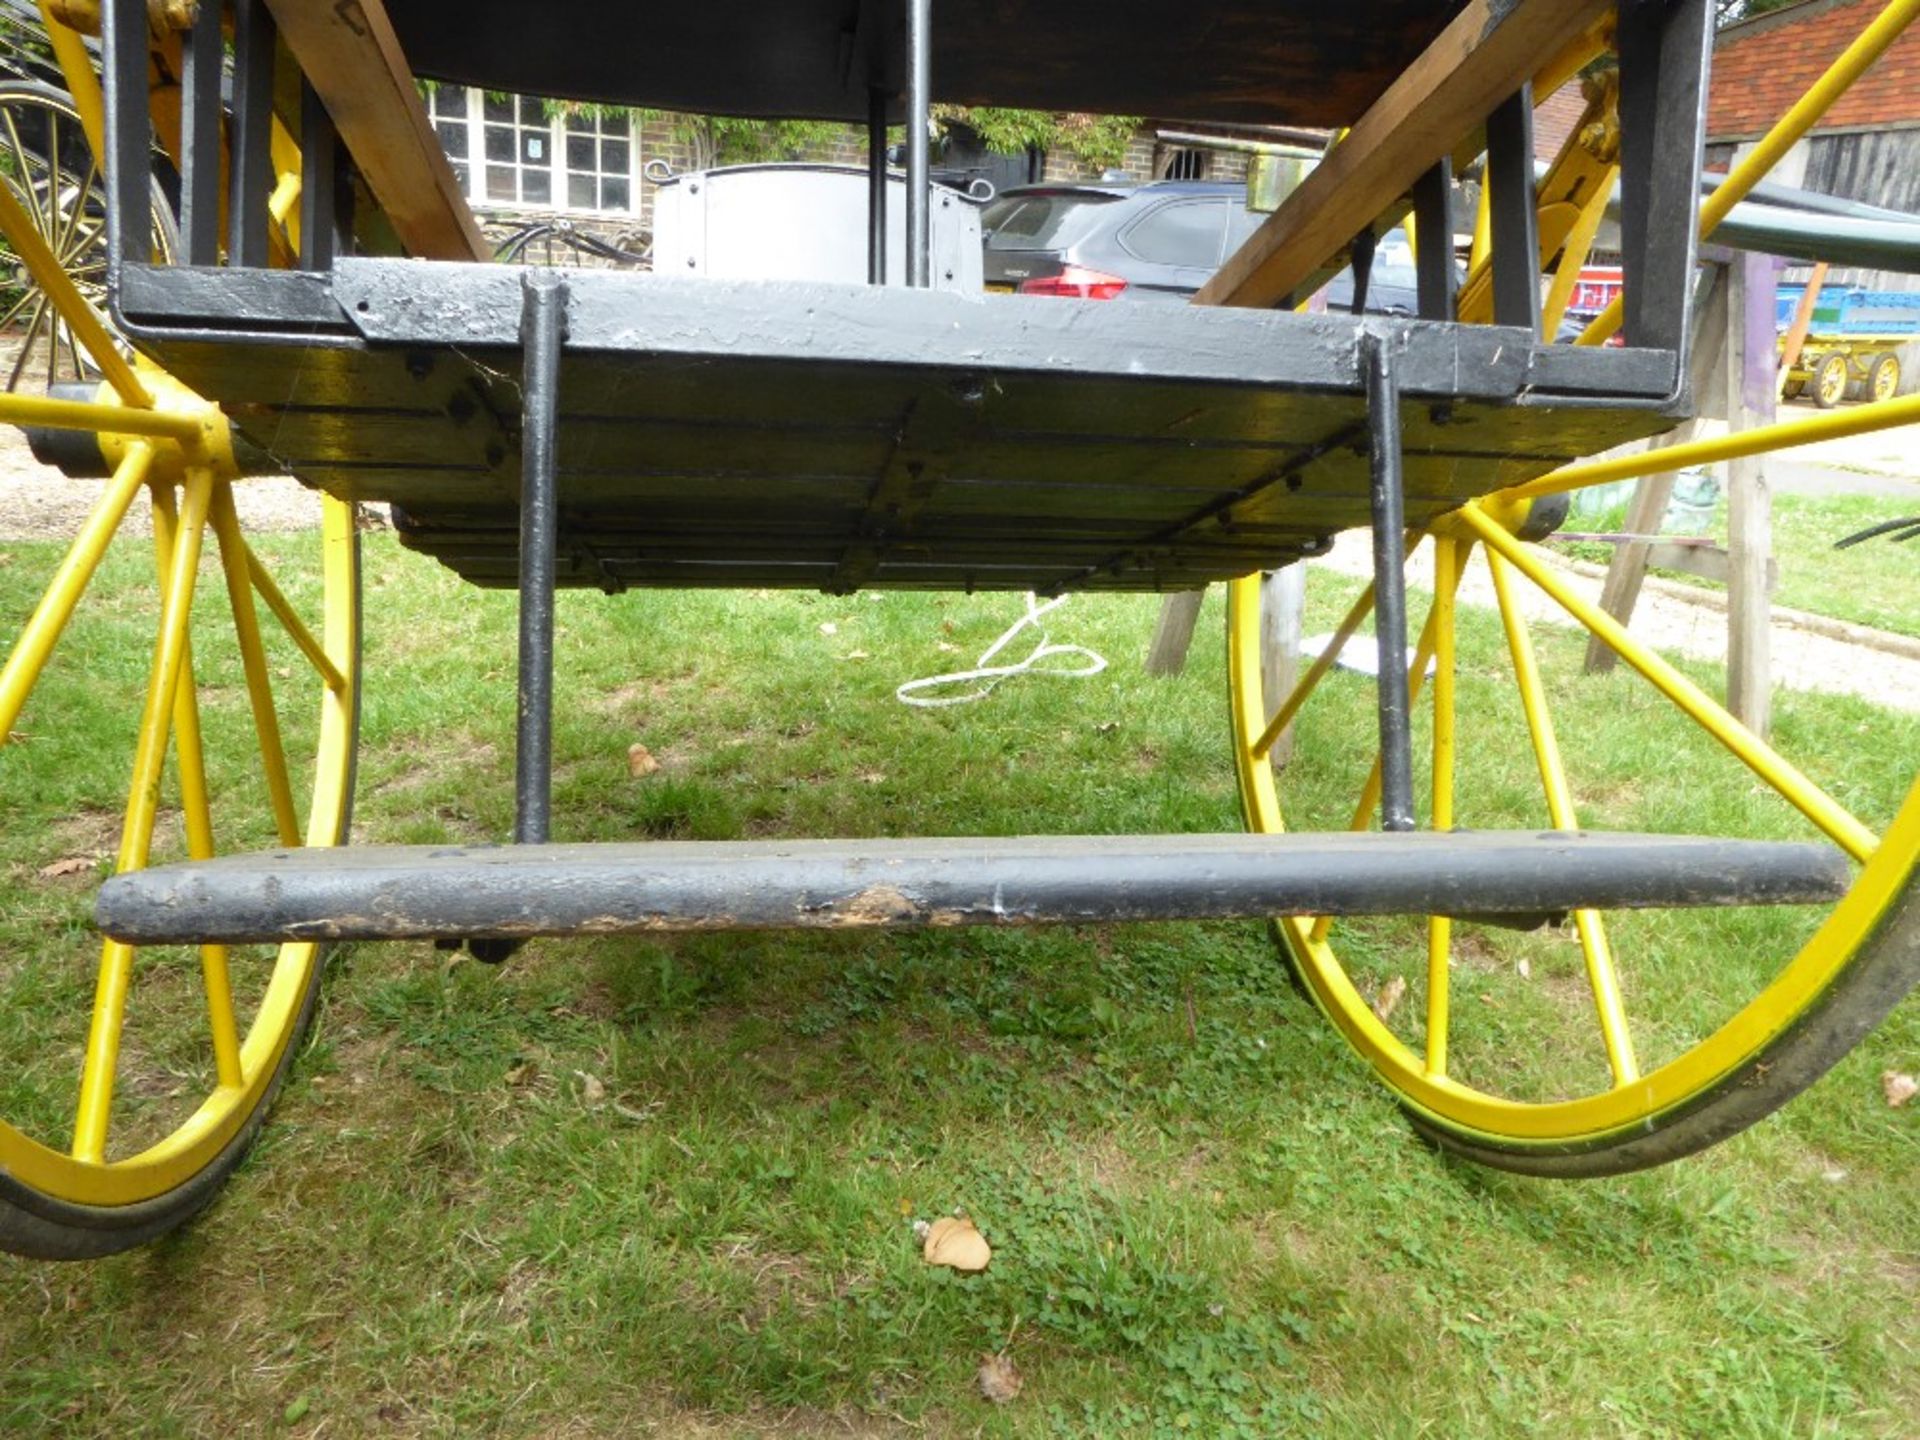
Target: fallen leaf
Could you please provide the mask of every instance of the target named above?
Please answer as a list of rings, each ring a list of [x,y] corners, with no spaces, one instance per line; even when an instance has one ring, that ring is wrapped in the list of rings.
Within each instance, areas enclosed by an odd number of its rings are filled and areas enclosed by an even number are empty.
[[[42,867],[37,871],[40,877],[46,879],[59,878],[92,871],[97,863],[94,856],[77,855],[63,858]]]
[[[509,1068],[504,1077],[507,1084],[512,1087],[523,1088],[533,1083],[538,1073],[537,1064],[531,1060],[521,1060]]]
[[[1520,957],[1516,963],[1517,974],[1524,980],[1531,980],[1531,968],[1530,961],[1525,957]]]
[[[574,1073],[581,1083],[581,1098],[584,1105],[590,1109],[597,1108],[606,1102],[606,1087],[598,1077],[578,1069]]]
[[[939,641],[937,644],[937,650],[944,653],[959,653],[960,647],[946,641]]]
[[[928,1264],[948,1267],[963,1273],[976,1273],[986,1269],[991,1259],[990,1247],[971,1220],[965,1217],[944,1217],[931,1224],[926,1233],[922,1255]]]
[[[977,1382],[984,1397],[995,1404],[1006,1404],[1018,1397],[1023,1385],[1023,1378],[1009,1357],[1003,1354],[987,1354],[982,1356],[977,1376]]]
[[[1372,1008],[1378,1019],[1384,1023],[1388,1021],[1404,997],[1407,989],[1407,981],[1403,976],[1395,975],[1383,985],[1373,1003]]]
[[[858,649],[854,649],[840,658],[851,661],[864,660],[870,658],[869,652]]]
[[[652,775],[660,769],[660,764],[644,744],[636,742],[629,746],[627,757],[630,776],[636,779]]]
[[[1892,1107],[1902,1107],[1920,1091],[1920,1081],[1913,1075],[1888,1069],[1881,1078],[1887,1104]]]
[[[897,1203],[898,1212],[903,1218],[911,1215],[914,1207],[911,1197],[901,1196]]]
[[[858,772],[858,778],[864,783],[870,785],[879,785],[885,783],[887,777],[885,773],[877,770],[868,769]]]
[[[821,622],[818,628],[820,633],[825,636],[832,636],[838,634],[838,627],[836,623],[831,621]]]
[[[1846,1179],[1848,1171],[1836,1166],[1825,1168],[1822,1172],[1822,1179],[1830,1183],[1837,1183]]]

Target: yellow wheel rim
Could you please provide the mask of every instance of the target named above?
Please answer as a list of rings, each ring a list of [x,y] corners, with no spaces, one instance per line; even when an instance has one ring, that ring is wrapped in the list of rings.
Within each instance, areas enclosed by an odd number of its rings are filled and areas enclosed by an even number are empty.
[[[1876,844],[1869,836],[1865,860],[1849,892],[1774,979],[1700,1042],[1643,1075],[1616,1063],[1614,1085],[1583,1096],[1534,1102],[1504,1097],[1436,1073],[1431,1033],[1424,1053],[1404,1041],[1380,1019],[1343,963],[1326,925],[1305,917],[1279,917],[1275,925],[1313,999],[1359,1055],[1418,1113],[1458,1134],[1512,1146],[1554,1148],[1645,1130],[1663,1115],[1721,1084],[1775,1040],[1820,1000],[1910,883],[1920,851],[1920,781],[1915,782],[1893,824]],[[1260,576],[1234,581],[1228,595],[1230,722],[1245,822],[1253,831],[1269,833],[1285,829],[1278,785],[1261,745],[1269,712],[1260,677]],[[1425,644],[1416,656],[1415,675],[1438,646]],[[1314,758],[1302,752],[1292,763],[1309,766]]]
[[[96,1158],[79,1139],[67,1150],[0,1120],[0,1172],[56,1200],[95,1206],[126,1205],[161,1197],[204,1170],[240,1132],[268,1097],[305,1007],[321,954],[319,947],[305,943],[280,946],[258,995],[258,1003],[221,1076],[181,1124],[135,1153],[114,1155],[109,1141]],[[327,498],[320,539],[324,615],[319,628],[300,637],[316,672],[305,672],[319,698],[311,788],[305,805],[304,843],[322,845],[344,843],[349,810],[357,709],[358,550],[352,506]],[[54,640],[30,622],[0,679],[0,703],[20,700],[47,663]],[[289,602],[263,573],[248,574],[275,614]],[[97,998],[90,1046],[107,1027],[113,1052],[117,1053],[119,1021],[105,1027]],[[103,990],[115,947],[109,944],[102,964]],[[138,979],[129,1023],[137,1024]],[[82,1074],[83,1110],[90,1071]],[[0,778],[4,778],[5,754],[0,751]]]
[[[1844,357],[1835,355],[1823,360],[1818,367],[1815,380],[1817,397],[1824,405],[1831,406],[1836,404],[1843,398],[1848,381],[1848,367]]]
[[[1877,360],[1872,373],[1871,398],[1878,402],[1892,399],[1898,391],[1901,377],[1900,365],[1896,356],[1888,355]]]

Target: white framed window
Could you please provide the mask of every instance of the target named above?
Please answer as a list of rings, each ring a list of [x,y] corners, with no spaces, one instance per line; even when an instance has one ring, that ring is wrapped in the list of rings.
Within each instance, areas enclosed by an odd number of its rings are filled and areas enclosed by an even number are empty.
[[[472,87],[441,84],[426,95],[429,116],[464,194],[472,204],[485,207],[627,215],[638,214],[640,159],[637,127],[629,115],[550,114],[539,97],[488,94]]]

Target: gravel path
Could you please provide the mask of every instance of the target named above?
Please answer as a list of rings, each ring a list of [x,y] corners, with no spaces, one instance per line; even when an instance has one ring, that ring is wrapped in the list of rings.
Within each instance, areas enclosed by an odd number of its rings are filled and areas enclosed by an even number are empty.
[[[1775,686],[1855,695],[1903,710],[1920,712],[1920,660],[1815,634],[1776,622],[1771,628],[1772,666]],[[1629,628],[1631,635],[1656,649],[1708,661],[1725,661],[1728,622],[1724,612],[1643,589]],[[1341,536],[1331,554],[1313,563],[1350,576],[1371,577],[1371,551],[1365,534],[1354,532]],[[1517,577],[1522,608],[1529,622],[1580,629],[1553,601],[1523,577]],[[1461,603],[1493,610],[1496,605],[1490,574],[1478,556],[1469,565],[1460,590]],[[1602,581],[1572,572],[1556,562],[1554,568],[1569,588],[1589,602],[1597,603]],[[1408,567],[1409,583],[1431,589],[1432,580],[1431,548],[1424,546]],[[1418,614],[1410,624],[1410,640],[1417,631]]]

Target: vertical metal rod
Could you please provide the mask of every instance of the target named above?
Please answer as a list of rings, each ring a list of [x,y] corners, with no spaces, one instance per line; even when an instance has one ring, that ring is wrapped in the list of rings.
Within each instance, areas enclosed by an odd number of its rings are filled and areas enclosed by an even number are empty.
[[[931,0],[907,0],[907,94],[906,117],[908,158],[907,169],[906,221],[907,273],[910,288],[928,288],[931,276],[930,195],[929,163]]]
[[[111,199],[108,216],[109,288],[117,294],[121,265],[126,262],[151,263],[149,155],[151,151],[150,117],[147,89],[148,67],[148,21],[145,0],[108,0],[103,19],[105,85],[103,97],[108,148],[111,153],[107,178]]]
[[[270,148],[276,39],[274,23],[263,0],[239,0],[235,7],[233,120],[229,144],[228,262],[237,266],[266,267],[270,261],[268,200],[274,183]]]
[[[1454,320],[1457,282],[1453,245],[1451,158],[1444,157],[1415,183],[1413,194],[1415,219],[1417,295],[1420,318],[1432,320]]]
[[[220,132],[222,116],[221,81],[223,46],[221,23],[223,6],[215,0],[202,0],[182,55],[181,194],[180,226],[184,263],[195,266],[217,266],[220,242],[221,171]]]
[[[557,523],[556,464],[559,367],[568,293],[564,278],[549,269],[531,269],[524,273],[521,330],[523,377],[521,516],[519,563],[519,651],[515,843],[545,844],[550,831],[555,553]]]
[[[1353,315],[1364,314],[1370,289],[1371,271],[1378,244],[1378,237],[1370,228],[1357,234],[1351,243],[1349,253],[1353,285],[1349,309]]]
[[[1530,83],[1498,106],[1488,120],[1486,178],[1491,194],[1491,219],[1494,319],[1498,325],[1523,327],[1537,335],[1540,321],[1540,273],[1532,134],[1532,101]]]
[[[302,170],[300,238],[301,245],[300,268],[311,271],[330,270],[335,253],[338,143],[330,115],[310,83],[302,82]]]
[[[1391,832],[1414,829],[1412,794],[1409,679],[1406,662],[1405,544],[1398,389],[1389,337],[1369,332],[1361,337],[1361,357],[1369,414],[1371,461],[1370,493],[1374,571],[1378,722],[1382,783],[1382,828]]]
[[[877,85],[869,89],[868,142],[869,213],[868,218],[868,266],[869,284],[886,285],[887,195],[887,97],[883,88]]]

